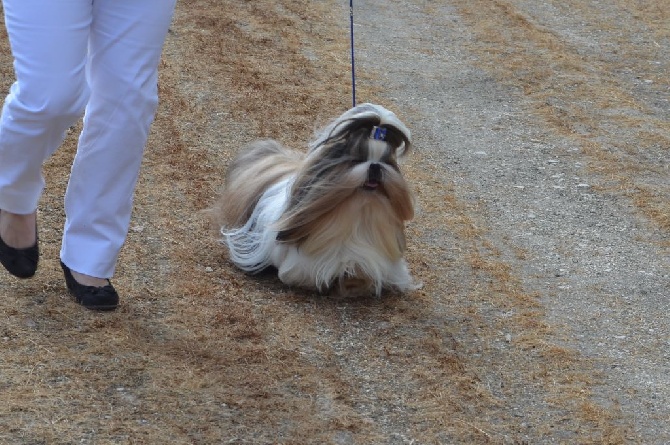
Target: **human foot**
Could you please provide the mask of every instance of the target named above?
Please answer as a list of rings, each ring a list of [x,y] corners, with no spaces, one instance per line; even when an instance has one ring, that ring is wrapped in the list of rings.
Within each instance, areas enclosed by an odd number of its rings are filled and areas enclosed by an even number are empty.
[[[89,276],[72,271],[61,261],[61,266],[63,270],[68,290],[78,303],[89,309],[105,311],[117,309],[119,301],[119,296],[109,280]]]
[[[19,278],[29,278],[35,275],[39,259],[39,252],[36,225],[36,213],[25,215],[19,215],[0,210],[0,262],[7,271]]]

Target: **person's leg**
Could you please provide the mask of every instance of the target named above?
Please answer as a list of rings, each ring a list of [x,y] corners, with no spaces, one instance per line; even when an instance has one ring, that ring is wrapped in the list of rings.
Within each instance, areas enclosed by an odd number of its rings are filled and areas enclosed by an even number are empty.
[[[94,6],[87,71],[91,94],[84,118],[84,129],[81,135],[65,198],[66,220],[61,255],[62,262],[73,271],[75,278],[83,284],[102,286],[113,275],[118,255],[127,235],[132,207],[133,195],[149,130],[157,107],[157,73],[164,40],[171,21],[175,0],[95,0]],[[99,280],[86,281],[86,276]]]
[[[0,238],[11,248],[25,248],[36,244],[36,225],[35,212],[44,184],[41,165],[62,143],[66,129],[82,115],[88,96],[84,70],[91,14],[90,0],[70,0],[55,2],[40,0],[3,0],[4,15],[13,57],[16,79],[5,100],[0,121]]]

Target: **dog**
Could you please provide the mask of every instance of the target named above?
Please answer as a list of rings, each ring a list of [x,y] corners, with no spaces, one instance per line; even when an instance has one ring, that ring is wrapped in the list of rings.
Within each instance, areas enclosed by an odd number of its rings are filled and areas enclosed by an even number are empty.
[[[212,211],[217,226],[234,264],[246,273],[257,273],[271,267],[276,268],[279,279],[287,285],[345,297],[372,295],[380,296],[384,290],[403,292],[418,288],[409,271],[404,255],[406,248],[405,224],[414,217],[415,199],[398,165],[398,159],[406,155],[411,149],[411,131],[390,111],[379,105],[366,103],[351,108],[317,132],[309,143],[307,153],[292,150],[271,139],[253,142],[239,153],[227,170],[223,189]]]

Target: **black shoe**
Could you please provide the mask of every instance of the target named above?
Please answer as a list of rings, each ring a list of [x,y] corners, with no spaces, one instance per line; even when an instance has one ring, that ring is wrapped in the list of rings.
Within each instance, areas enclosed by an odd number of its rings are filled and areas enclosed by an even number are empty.
[[[100,287],[83,285],[76,281],[68,267],[61,261],[61,266],[63,270],[68,290],[78,303],[87,308],[92,310],[107,311],[115,310],[119,302],[119,296],[109,280],[107,285]]]
[[[37,269],[39,258],[39,252],[37,234],[35,243],[32,247],[24,248],[12,248],[5,243],[0,235],[0,262],[9,273],[19,278],[29,278],[35,275]]]

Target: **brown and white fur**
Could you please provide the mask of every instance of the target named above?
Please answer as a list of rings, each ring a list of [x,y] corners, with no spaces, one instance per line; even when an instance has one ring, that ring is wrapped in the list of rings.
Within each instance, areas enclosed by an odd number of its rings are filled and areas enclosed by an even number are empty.
[[[406,291],[417,287],[403,258],[406,247],[404,224],[414,216],[414,200],[409,188],[399,169],[397,159],[409,151],[411,144],[410,132],[394,113],[378,105],[365,103],[350,109],[317,133],[310,143],[306,154],[286,148],[272,139],[253,142],[237,156],[228,169],[224,188],[214,211],[214,216],[234,264],[246,272],[255,273],[273,266],[284,284],[314,289],[322,292],[334,291],[343,296],[380,295],[384,289]],[[384,140],[374,139],[371,134],[379,128],[386,132]]]

